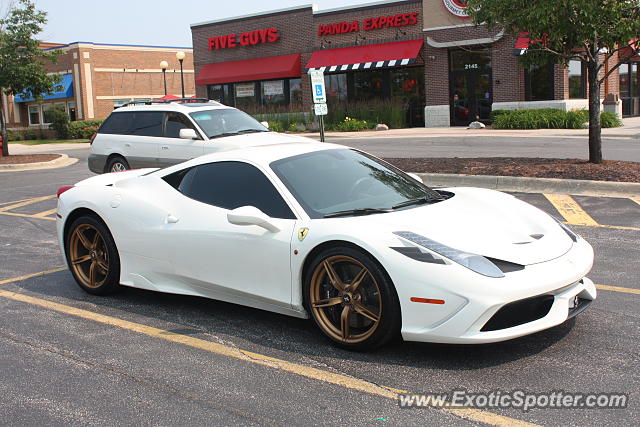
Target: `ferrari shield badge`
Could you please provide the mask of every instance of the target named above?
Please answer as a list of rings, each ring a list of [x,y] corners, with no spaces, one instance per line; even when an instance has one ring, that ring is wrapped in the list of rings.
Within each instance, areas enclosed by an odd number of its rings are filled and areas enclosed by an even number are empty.
[[[303,241],[307,236],[309,232],[309,228],[301,228],[298,233],[298,239],[301,241]]]

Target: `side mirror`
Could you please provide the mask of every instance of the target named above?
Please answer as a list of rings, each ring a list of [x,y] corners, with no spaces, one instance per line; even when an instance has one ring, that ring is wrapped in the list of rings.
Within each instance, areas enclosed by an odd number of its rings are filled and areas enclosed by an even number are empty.
[[[180,139],[192,140],[197,139],[198,139],[198,136],[195,130],[189,128],[185,128],[180,130],[179,135]]]
[[[268,129],[269,129],[269,123],[266,121],[262,121],[261,124]]]
[[[240,207],[233,210],[226,215],[229,223],[240,226],[248,226],[253,225],[261,227],[273,233],[280,231],[280,228],[273,224],[272,219],[257,208],[252,206],[243,206],[245,207]]]
[[[408,175],[417,181],[421,183],[424,183],[421,177],[418,175],[414,173],[407,173],[407,175]]]

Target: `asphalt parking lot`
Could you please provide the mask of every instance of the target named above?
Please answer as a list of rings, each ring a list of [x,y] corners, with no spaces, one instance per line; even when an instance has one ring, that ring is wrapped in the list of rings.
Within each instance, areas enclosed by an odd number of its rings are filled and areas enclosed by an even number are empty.
[[[168,425],[238,424],[243,425],[396,424],[407,425],[633,425],[640,419],[640,346],[640,279],[640,199],[531,194],[515,195],[566,221],[595,247],[596,263],[590,276],[599,286],[599,298],[586,312],[556,328],[509,342],[477,346],[451,346],[399,342],[372,353],[350,353],[331,346],[311,322],[220,302],[127,289],[112,297],[95,297],[82,292],[63,265],[55,235],[55,189],[90,176],[84,151],[68,151],[81,162],[68,168],[0,174],[0,415],[0,424],[14,425],[55,424],[93,425],[104,424]],[[479,392],[524,390],[530,392],[629,393],[627,409],[472,409],[401,409],[394,397],[398,390],[415,393],[448,392],[458,389]]]

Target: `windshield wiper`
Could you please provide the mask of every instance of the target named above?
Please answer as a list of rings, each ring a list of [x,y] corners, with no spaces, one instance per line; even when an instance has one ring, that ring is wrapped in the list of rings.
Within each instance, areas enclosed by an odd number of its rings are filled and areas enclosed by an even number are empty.
[[[237,134],[254,133],[269,132],[268,130],[252,129],[245,129],[237,131]]]
[[[346,216],[360,216],[373,214],[380,213],[387,213],[392,211],[390,209],[376,208],[362,208],[360,209],[356,209],[340,211],[331,213],[324,215],[324,218],[328,218]]]
[[[431,196],[424,196],[424,197],[413,199],[395,205],[390,209],[395,210],[404,207],[415,205],[424,204],[436,203],[445,200],[445,199],[441,197]]]
[[[239,131],[231,132],[227,132],[219,134],[209,136],[210,139],[231,136],[235,136],[243,134],[265,132],[270,132],[266,130],[252,129],[244,129]]]

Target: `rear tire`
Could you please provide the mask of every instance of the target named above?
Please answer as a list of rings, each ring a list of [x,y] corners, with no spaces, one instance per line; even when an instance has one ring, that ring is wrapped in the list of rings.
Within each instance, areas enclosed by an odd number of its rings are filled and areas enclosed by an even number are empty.
[[[119,290],[120,264],[119,255],[113,237],[104,223],[94,216],[86,215],[73,221],[65,238],[65,252],[69,269],[80,287],[90,294],[99,295],[107,295]]]
[[[399,335],[401,324],[401,314],[399,301],[394,285],[380,264],[368,254],[352,247],[345,246],[325,249],[313,259],[305,275],[304,282],[304,292],[305,304],[318,327],[335,345],[350,350],[359,351],[372,350],[385,344]]]
[[[106,172],[109,173],[117,172],[121,172],[131,169],[126,159],[120,156],[116,156],[111,159],[107,165]]]

